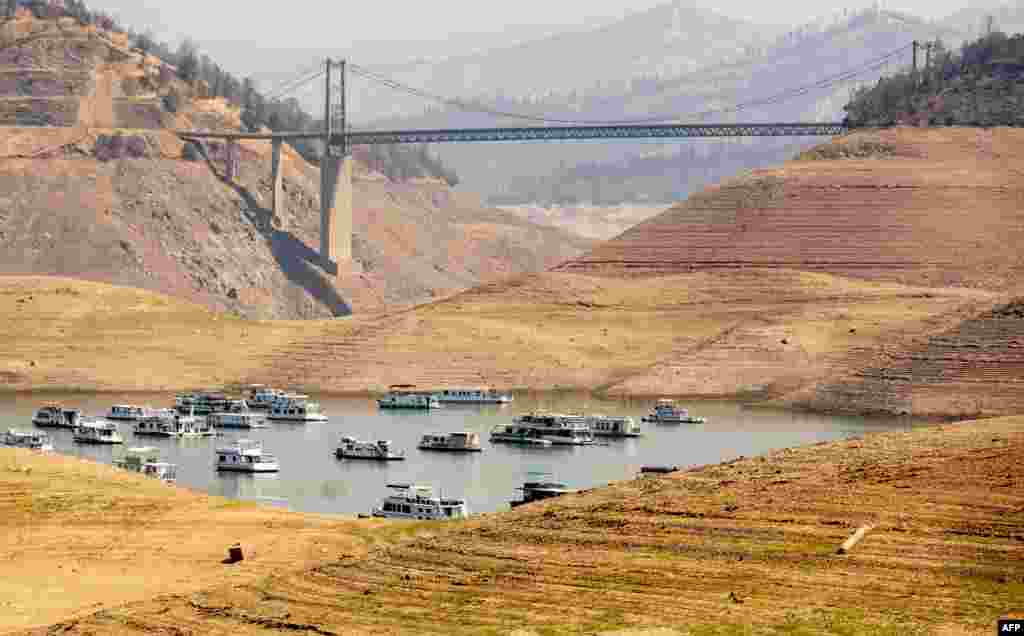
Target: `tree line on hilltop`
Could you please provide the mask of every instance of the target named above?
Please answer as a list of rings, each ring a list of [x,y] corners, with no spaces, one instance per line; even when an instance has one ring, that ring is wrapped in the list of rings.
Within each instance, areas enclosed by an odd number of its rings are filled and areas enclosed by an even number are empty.
[[[925,55],[923,68],[880,78],[876,85],[856,90],[845,108],[848,123],[853,126],[889,126],[902,123],[921,125],[1024,126],[1024,34],[1009,35],[995,31],[963,45],[958,53],[948,50],[941,41],[926,43],[924,47],[930,46],[930,55]]]
[[[149,31],[139,32],[124,27],[110,14],[90,9],[83,0],[0,0],[0,16],[11,19],[19,7],[29,10],[39,19],[73,18],[83,25],[94,25],[106,31],[126,34],[131,45],[142,53],[156,57],[167,65],[161,68],[161,83],[167,86],[170,74],[176,74],[182,81],[192,84],[201,81],[208,87],[207,94],[211,97],[220,97],[240,109],[243,127],[253,132],[265,127],[273,131],[315,131],[323,129],[322,122],[305,111],[297,99],[269,99],[258,91],[253,80],[248,77],[241,79],[222,68],[207,55],[202,53],[194,42],[187,38],[175,49],[155,39]],[[457,175],[432,154],[426,145],[410,146],[394,145],[355,149],[355,157],[395,181],[421,177],[441,178],[453,187],[458,183]],[[323,153],[323,141],[316,139],[288,141],[308,161],[318,163]],[[172,112],[176,111],[182,96],[172,88],[163,97],[163,106]]]

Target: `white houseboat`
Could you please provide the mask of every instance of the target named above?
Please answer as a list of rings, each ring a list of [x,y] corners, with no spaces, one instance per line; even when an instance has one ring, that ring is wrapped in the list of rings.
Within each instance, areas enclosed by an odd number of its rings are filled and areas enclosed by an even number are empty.
[[[517,489],[522,491],[522,498],[510,502],[511,507],[517,507],[521,505],[566,494],[578,492],[576,490],[569,488],[564,484],[552,481],[549,473],[533,473],[530,479]]]
[[[261,385],[254,385],[250,388],[250,392],[246,399],[249,407],[253,409],[268,410],[272,407],[274,403],[283,398],[288,394],[284,391],[271,388]]]
[[[586,416],[587,422],[594,436],[623,438],[638,437],[642,436],[640,425],[631,417],[625,416],[608,416],[600,414]]]
[[[704,423],[706,419],[700,416],[691,416],[685,408],[677,408],[673,400],[667,399],[660,399],[650,413],[642,418],[643,422],[664,423]]]
[[[44,406],[37,410],[32,419],[32,423],[40,427],[74,429],[78,424],[81,418],[81,412],[75,409],[65,409],[58,405],[51,404]]]
[[[10,447],[24,448],[46,452],[53,451],[53,446],[52,441],[49,435],[43,432],[35,431],[29,431],[14,429],[9,429],[2,438],[3,444]]]
[[[114,461],[114,465],[124,469],[150,476],[169,484],[176,482],[176,465],[160,461],[159,450],[153,447],[135,447],[126,449],[123,455]]]
[[[209,423],[206,417],[194,415],[182,415],[171,411],[138,420],[135,424],[134,434],[140,436],[152,436],[176,438],[188,438],[211,437],[216,435],[216,431]]]
[[[360,441],[350,437],[343,437],[335,452],[336,458],[383,460],[387,461],[396,460],[405,460],[405,452],[392,450],[390,440],[379,440],[375,442]]]
[[[304,422],[324,422],[329,419],[321,412],[319,403],[310,401],[308,396],[300,394],[290,394],[273,404],[267,416],[269,420]]]
[[[428,433],[423,435],[418,447],[422,450],[431,450],[461,452],[478,452],[482,450],[479,432],[452,432],[450,433]]]
[[[154,408],[132,405],[112,405],[105,418],[109,420],[122,421],[136,421],[145,417],[148,417],[154,414]]]
[[[228,410],[228,403],[232,401],[222,392],[208,391],[199,391],[201,392],[187,394],[176,396],[175,403],[175,408],[179,413],[186,414],[205,415],[214,412],[222,412]]]
[[[514,418],[514,423],[520,427],[534,432],[540,438],[549,440],[556,445],[589,445],[594,444],[595,440],[585,417],[580,415],[553,414],[547,413],[534,412]]]
[[[242,439],[231,446],[216,448],[215,469],[220,470],[257,473],[258,472],[277,472],[281,468],[276,457],[264,451],[260,442]]]
[[[116,423],[104,419],[86,416],[81,418],[73,433],[73,440],[80,443],[103,444],[122,444],[123,440]]]
[[[215,430],[224,429],[246,429],[267,428],[266,414],[252,412],[236,413],[226,413],[213,413],[207,416],[207,420],[210,426]]]
[[[455,519],[462,519],[468,517],[468,509],[464,499],[448,499],[433,496],[432,489],[428,486],[405,484],[388,484],[387,486],[397,491],[396,493],[385,497],[380,506],[373,510],[373,516],[400,519],[440,520]]]
[[[502,404],[512,402],[514,398],[510,393],[501,393],[492,388],[486,387],[470,389],[446,389],[435,393],[434,396],[440,403],[464,403],[487,404]]]
[[[549,447],[553,445],[551,441],[543,438],[535,430],[515,425],[498,425],[491,430],[490,437],[490,441],[528,446]]]
[[[378,407],[383,408],[406,409],[424,409],[439,408],[441,405],[437,398],[429,392],[415,391],[415,385],[401,384],[391,386],[388,394],[378,400]]]

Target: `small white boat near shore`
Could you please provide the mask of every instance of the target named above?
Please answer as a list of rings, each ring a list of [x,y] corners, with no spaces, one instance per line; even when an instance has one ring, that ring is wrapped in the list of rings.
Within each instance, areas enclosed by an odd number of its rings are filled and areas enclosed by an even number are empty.
[[[406,484],[387,484],[387,487],[398,491],[384,498],[383,502],[371,513],[376,517],[399,519],[440,520],[462,519],[467,517],[469,513],[464,499],[436,497],[429,486]]]
[[[53,446],[51,438],[47,433],[36,431],[31,431],[15,429],[9,429],[0,440],[5,446],[19,448],[24,448],[44,452],[48,452],[53,451]]]
[[[256,473],[280,471],[280,465],[276,457],[264,451],[261,442],[243,439],[230,446],[221,447],[216,449],[215,470]]]
[[[418,446],[420,450],[430,450],[456,452],[480,452],[482,449],[479,432],[452,432],[450,433],[428,433],[423,435]]]

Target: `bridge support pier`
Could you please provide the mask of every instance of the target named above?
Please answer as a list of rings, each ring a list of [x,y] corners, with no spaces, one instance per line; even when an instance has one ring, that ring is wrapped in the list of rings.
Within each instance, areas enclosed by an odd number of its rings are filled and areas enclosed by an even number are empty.
[[[321,260],[326,271],[337,275],[339,262],[346,263],[351,260],[352,228],[352,178],[354,161],[351,156],[339,157],[326,152],[321,162]]]
[[[235,139],[229,139],[225,145],[225,179],[229,182],[233,183],[237,172],[237,163],[240,155],[238,143]]]
[[[283,175],[282,152],[283,139],[275,138],[272,142],[272,208],[271,210],[273,219],[280,219],[283,208],[284,201],[283,194]]]

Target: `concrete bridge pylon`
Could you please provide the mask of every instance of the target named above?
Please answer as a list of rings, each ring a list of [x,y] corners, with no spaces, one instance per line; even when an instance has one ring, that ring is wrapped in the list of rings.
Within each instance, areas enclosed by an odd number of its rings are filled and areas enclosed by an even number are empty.
[[[327,153],[321,161],[321,211],[320,252],[324,269],[336,275],[339,263],[346,263],[351,260],[353,193],[352,181],[354,165],[354,160],[350,155],[337,156]]]

